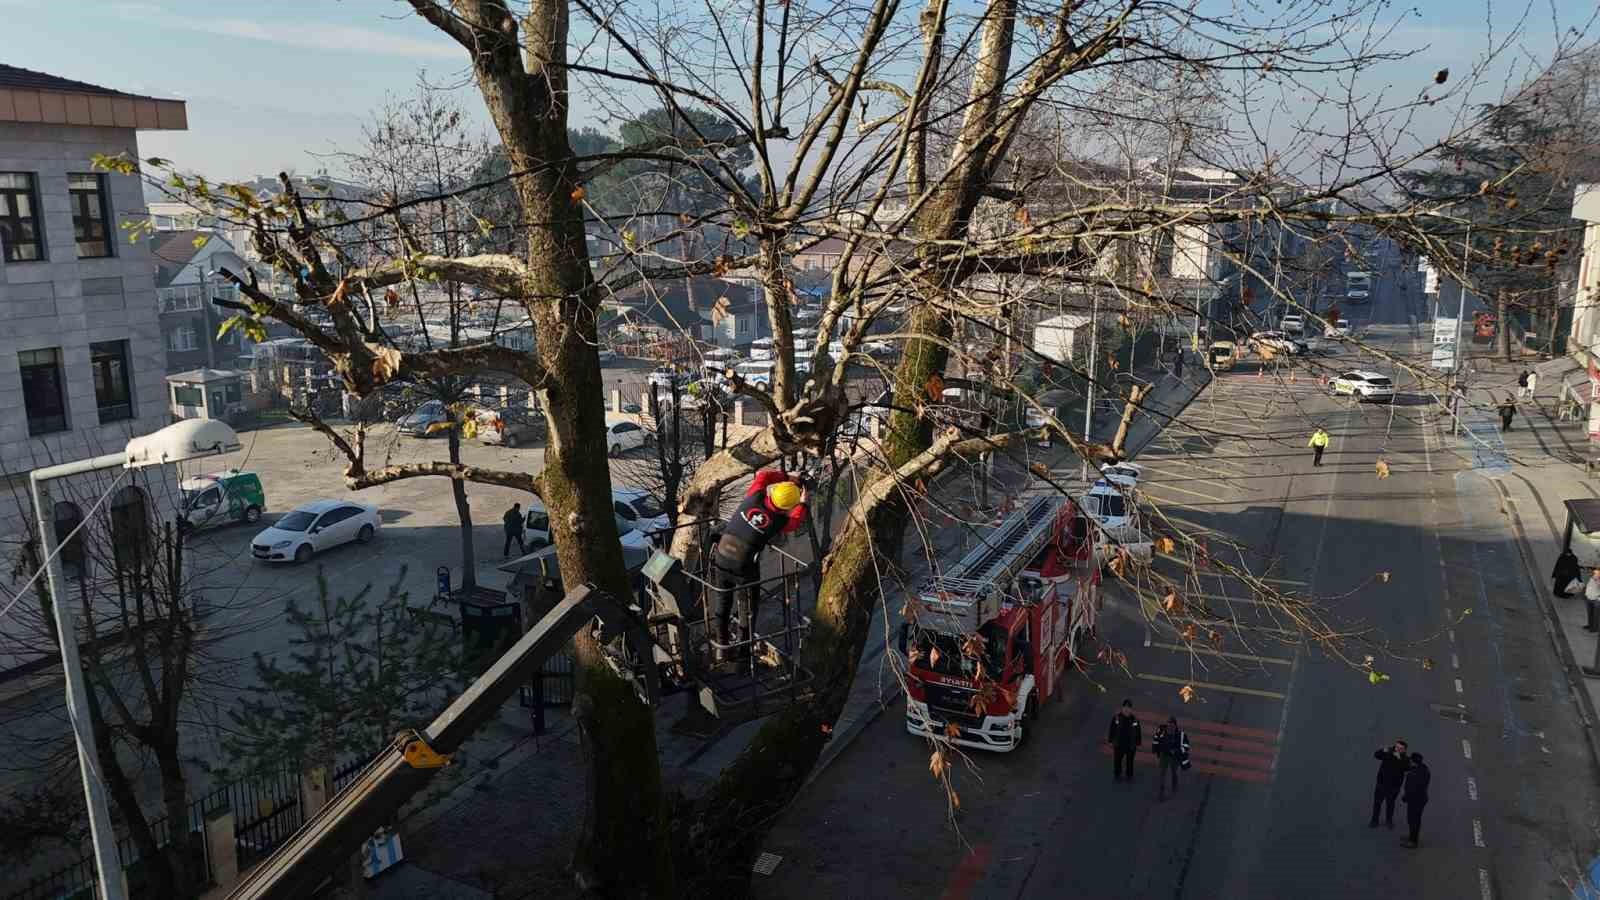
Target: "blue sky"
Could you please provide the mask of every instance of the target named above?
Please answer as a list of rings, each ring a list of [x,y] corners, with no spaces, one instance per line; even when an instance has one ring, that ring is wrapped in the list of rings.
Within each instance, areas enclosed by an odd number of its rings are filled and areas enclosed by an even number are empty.
[[[324,165],[313,155],[358,143],[361,122],[390,95],[410,93],[421,70],[436,83],[464,85],[460,99],[488,130],[480,99],[471,88],[462,51],[393,0],[276,0],[271,3],[54,0],[0,0],[0,20],[5,22],[6,40],[0,43],[0,61],[136,93],[186,99],[190,129],[185,133],[150,132],[140,137],[143,155],[160,155],[214,177],[233,178],[272,173],[285,167],[308,173]],[[1410,91],[1433,70],[1447,65],[1460,75],[1485,45],[1486,0],[1417,0],[1384,13],[1398,17],[1412,7],[1421,15],[1405,15],[1394,46],[1426,49],[1418,60],[1373,74],[1371,88],[1393,81]],[[1546,52],[1553,42],[1553,20],[1583,28],[1594,7],[1588,0],[1547,0],[1533,11],[1523,46],[1536,55]],[[1501,30],[1522,9],[1497,0],[1493,20]],[[1217,5],[1249,10],[1248,0],[1216,0]]]

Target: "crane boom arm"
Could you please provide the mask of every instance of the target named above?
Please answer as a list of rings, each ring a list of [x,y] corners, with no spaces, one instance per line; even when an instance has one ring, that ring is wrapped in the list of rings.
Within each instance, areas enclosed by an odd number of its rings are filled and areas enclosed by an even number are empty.
[[[252,869],[229,896],[229,900],[289,900],[311,896],[319,884],[342,862],[350,858],[377,828],[392,820],[399,808],[426,785],[473,732],[499,709],[533,670],[565,645],[584,625],[597,616],[607,625],[626,627],[631,618],[606,594],[586,584],[572,590],[423,731],[410,731],[397,736],[389,747],[262,863]]]

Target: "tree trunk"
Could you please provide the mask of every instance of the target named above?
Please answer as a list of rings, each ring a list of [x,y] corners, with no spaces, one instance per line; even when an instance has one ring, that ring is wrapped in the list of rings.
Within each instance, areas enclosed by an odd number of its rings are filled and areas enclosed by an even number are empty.
[[[471,512],[464,481],[460,479],[450,479],[451,491],[459,521],[459,537],[461,546],[462,588],[468,590],[476,587],[476,572],[475,549]],[[460,436],[457,429],[453,428],[447,433],[449,461],[458,466],[461,462]]]
[[[209,879],[191,863],[191,846],[195,836],[191,834],[193,824],[189,820],[189,804],[186,781],[176,743],[172,742],[156,748],[154,753],[160,773],[163,803],[171,840],[166,852],[176,890],[172,896],[182,898],[196,897]]]
[[[1139,406],[1151,390],[1152,385],[1136,385],[1131,388],[1129,396],[1126,401],[1112,444],[1112,450],[1118,459],[1126,458],[1125,443],[1132,423],[1139,410]]]
[[[1497,353],[1505,360],[1509,362],[1512,358],[1510,332],[1509,305],[1506,299],[1505,293],[1502,291],[1497,294],[1496,309],[1498,329],[1496,334],[1497,346]]]

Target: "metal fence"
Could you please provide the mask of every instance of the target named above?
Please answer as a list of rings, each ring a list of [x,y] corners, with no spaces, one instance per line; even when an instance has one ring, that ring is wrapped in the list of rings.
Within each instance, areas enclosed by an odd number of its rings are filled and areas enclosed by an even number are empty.
[[[303,824],[304,817],[301,805],[301,770],[287,766],[266,776],[224,784],[190,804],[188,845],[179,849],[191,855],[191,871],[199,872],[209,884],[210,863],[203,836],[205,817],[222,810],[232,810],[239,868],[243,870],[263,859],[286,840]],[[8,885],[0,900],[94,900],[97,875],[92,854],[86,854],[78,861],[24,883]],[[117,839],[118,858],[126,874],[130,897],[140,900],[163,900],[149,883],[145,860],[130,835]],[[344,788],[380,754],[375,753],[338,764],[332,778],[335,792]],[[174,844],[170,822],[164,817],[151,820],[150,827],[157,846],[166,849]]]

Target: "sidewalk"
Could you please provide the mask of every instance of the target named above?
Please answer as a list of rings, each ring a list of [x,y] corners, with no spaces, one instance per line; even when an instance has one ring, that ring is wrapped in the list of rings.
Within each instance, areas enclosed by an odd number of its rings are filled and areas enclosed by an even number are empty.
[[[549,734],[496,745],[497,758],[481,757],[466,779],[407,818],[403,828],[407,861],[370,883],[372,900],[411,900],[417,898],[561,897],[572,893],[566,869],[575,830],[583,813],[583,770],[575,724],[565,713],[551,711]],[[656,712],[657,738],[665,787],[693,795],[708,787],[748,744],[763,720],[742,724],[708,740],[672,730],[693,697],[687,694],[666,698]],[[901,693],[887,665],[886,650],[901,621],[900,604],[887,594],[874,617],[849,699],[811,776],[820,775]],[[930,511],[926,536],[933,558],[958,556],[982,535],[968,523],[985,523],[994,511],[975,509],[967,481],[956,475],[935,483],[944,509]],[[1204,366],[1186,366],[1184,380],[1161,368],[1150,372],[1157,384],[1132,424],[1126,446],[1134,457],[1211,381]],[[997,497],[1025,491],[1031,477],[1024,466],[1005,464],[996,466]],[[906,583],[918,584],[929,569],[928,553],[917,553],[908,560]],[[1120,407],[1115,415],[1096,417],[1092,433],[1096,440],[1109,441],[1120,419]],[[500,715],[506,731],[521,713],[509,705]],[[1060,468],[1075,468],[1076,462],[1052,459]],[[1059,448],[1050,456],[1065,458]]]
[[[1553,597],[1551,574],[1567,526],[1563,500],[1600,496],[1600,483],[1586,475],[1584,460],[1591,454],[1584,415],[1563,421],[1558,414],[1564,382],[1588,381],[1582,365],[1566,357],[1540,363],[1473,360],[1477,373],[1466,396],[1471,407],[1461,413],[1462,432],[1452,438],[1448,417],[1439,417],[1442,446],[1454,447],[1467,463],[1494,486],[1515,536],[1536,595],[1545,613],[1546,626],[1577,701],[1593,754],[1600,763],[1600,741],[1595,710],[1600,706],[1600,679],[1586,678],[1579,667],[1596,661],[1597,635],[1585,631],[1585,605],[1581,593],[1565,599]],[[1520,400],[1511,431],[1501,433],[1494,405],[1517,393],[1516,378],[1525,366],[1539,373],[1535,400]]]

